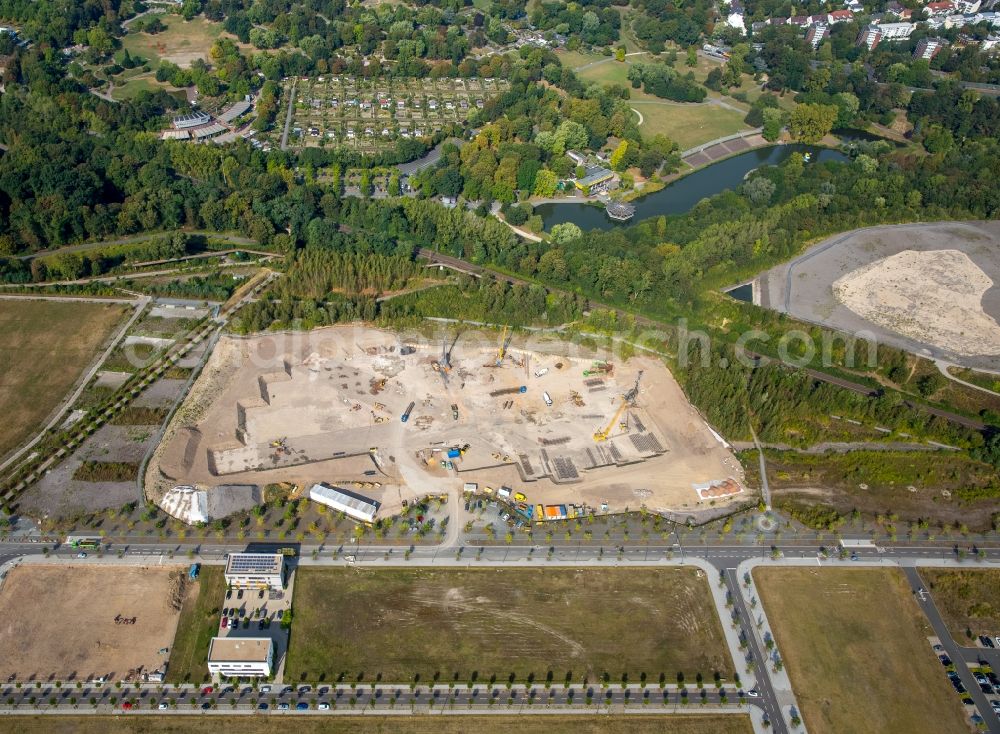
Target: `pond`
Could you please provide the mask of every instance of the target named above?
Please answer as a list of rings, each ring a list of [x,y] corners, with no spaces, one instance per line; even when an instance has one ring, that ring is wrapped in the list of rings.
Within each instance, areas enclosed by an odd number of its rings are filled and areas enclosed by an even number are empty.
[[[746,302],[751,303],[753,302],[753,283],[745,283],[729,290],[724,293],[735,299]]]
[[[553,225],[572,221],[585,230],[597,229],[608,230],[614,227],[631,225],[647,218],[661,215],[685,213],[702,199],[738,186],[749,172],[763,165],[776,165],[787,159],[793,152],[812,153],[812,163],[818,162],[846,160],[847,156],[836,150],[799,144],[790,144],[752,150],[710,165],[679,179],[658,192],[632,202],[636,209],[635,216],[626,222],[616,222],[607,216],[602,205],[579,203],[542,204],[533,211],[542,217],[545,231],[550,231]]]

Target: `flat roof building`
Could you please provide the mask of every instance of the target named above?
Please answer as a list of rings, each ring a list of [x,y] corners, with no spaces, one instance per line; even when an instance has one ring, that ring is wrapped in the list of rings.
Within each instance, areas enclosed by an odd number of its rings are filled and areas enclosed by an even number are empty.
[[[575,185],[581,190],[590,188],[598,184],[609,181],[614,177],[614,172],[608,169],[598,166],[586,166],[584,177],[576,180]]]
[[[269,588],[280,589],[284,587],[284,556],[277,553],[230,553],[227,558],[225,577],[228,586],[238,588]]]
[[[211,674],[227,677],[269,677],[272,673],[274,647],[271,638],[215,637],[210,642],[208,657],[208,669]]]
[[[348,516],[363,522],[372,522],[380,506],[379,502],[341,488],[333,488],[323,484],[314,484],[310,490],[310,499],[344,513]]]

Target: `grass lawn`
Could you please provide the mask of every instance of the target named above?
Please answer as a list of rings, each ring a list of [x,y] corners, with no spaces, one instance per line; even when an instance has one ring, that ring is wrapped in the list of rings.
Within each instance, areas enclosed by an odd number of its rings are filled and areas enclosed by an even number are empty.
[[[559,50],[557,53],[561,63],[566,68],[573,69],[601,60],[612,58],[599,53]]]
[[[127,33],[123,39],[123,45],[131,55],[141,57],[150,63],[151,68],[155,69],[161,60],[170,61],[182,67],[189,67],[196,58],[208,58],[208,53],[215,40],[223,31],[223,24],[210,21],[200,16],[186,22],[179,16],[163,15],[159,17],[167,29],[157,34]]]
[[[289,682],[381,679],[388,682],[451,680],[505,680],[513,673],[516,678],[563,681],[570,675],[578,682],[586,675],[592,682],[607,672],[614,683],[624,675],[637,682],[644,673],[652,684],[662,675],[672,683],[680,671],[691,682],[699,672],[710,682],[715,671],[732,679],[732,662],[724,645],[721,626],[705,580],[693,569],[521,570],[323,570],[306,568],[299,570],[293,603],[294,618],[284,679]]]
[[[745,114],[715,105],[704,103],[700,104],[668,105],[653,103],[645,103],[640,101],[633,103],[633,108],[643,115],[643,123],[638,127],[644,136],[650,138],[657,134],[663,134],[678,144],[681,151],[685,150],[717,138],[733,134],[750,128],[742,121]]]
[[[125,305],[88,302],[84,300],[64,302],[22,299],[5,299],[0,302],[0,403],[5,419],[0,425],[0,456],[5,455],[37,431],[97,356],[114,330],[119,327],[128,309]]]
[[[513,731],[523,734],[751,734],[752,729],[748,715],[727,715],[613,716],[569,716],[557,715],[535,716],[417,716],[299,717],[282,719],[281,729],[296,734],[464,734],[471,731],[480,734],[506,734]],[[218,731],[237,730],[244,734],[269,734],[275,730],[275,723],[270,717],[250,716],[229,717],[189,715],[164,716],[58,716],[8,717],[0,722],[0,734],[101,734],[112,731],[128,734],[147,734],[214,733]]]
[[[839,734],[844,732],[921,733],[968,732],[961,705],[925,637],[933,633],[917,604],[901,571],[894,569],[827,569],[767,567],[754,570],[753,575],[793,685],[806,727],[811,734]]]
[[[746,113],[707,103],[677,103],[648,94],[640,89],[632,89],[627,77],[629,67],[632,62],[653,61],[651,56],[635,56],[624,62],[612,60],[592,66],[577,74],[583,80],[605,84],[620,84],[630,89],[630,104],[642,115],[643,121],[639,128],[643,135],[649,138],[657,134],[663,134],[677,143],[684,150],[708,141],[750,128],[742,121]],[[678,62],[678,69],[683,73],[690,71],[682,62]],[[744,106],[739,102],[726,100],[735,106]]]
[[[202,565],[197,583],[189,592],[182,609],[166,675],[167,683],[201,682],[208,678],[207,657],[210,639],[217,634],[220,621],[219,613],[223,604],[226,588],[223,567]]]
[[[957,570],[928,568],[920,570],[921,576],[926,582],[938,609],[956,641],[963,645],[967,639],[966,629],[970,630],[974,637],[984,633],[993,636],[1000,635],[1000,570],[994,569]]]
[[[129,79],[120,85],[116,83],[114,90],[112,92],[112,97],[117,100],[129,99],[133,98],[141,91],[146,91],[153,92],[162,89],[172,93],[179,93],[185,102],[186,100],[186,95],[183,90],[179,90],[166,83],[161,83],[156,81],[155,76],[151,73],[146,73]]]

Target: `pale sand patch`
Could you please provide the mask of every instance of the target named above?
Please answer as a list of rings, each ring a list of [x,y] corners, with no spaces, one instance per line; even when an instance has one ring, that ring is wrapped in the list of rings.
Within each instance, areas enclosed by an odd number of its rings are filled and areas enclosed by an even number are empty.
[[[993,285],[992,279],[962,251],[949,249],[932,251],[907,250],[871,263],[851,272],[835,281],[831,287],[837,299],[855,313],[874,323],[904,335],[964,356],[1000,354],[1000,324],[983,310],[982,297]]]

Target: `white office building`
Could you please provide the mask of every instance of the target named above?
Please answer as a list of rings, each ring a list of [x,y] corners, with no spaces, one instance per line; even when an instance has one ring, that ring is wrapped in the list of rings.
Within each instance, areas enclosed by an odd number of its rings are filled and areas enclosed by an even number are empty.
[[[225,573],[226,584],[232,588],[255,589],[267,588],[280,589],[284,587],[284,556],[276,553],[230,553],[227,558]]]
[[[269,677],[272,673],[274,647],[271,638],[216,637],[211,640],[208,657],[208,669],[211,674],[226,677]]]

